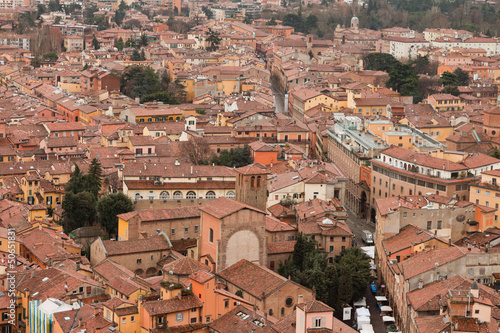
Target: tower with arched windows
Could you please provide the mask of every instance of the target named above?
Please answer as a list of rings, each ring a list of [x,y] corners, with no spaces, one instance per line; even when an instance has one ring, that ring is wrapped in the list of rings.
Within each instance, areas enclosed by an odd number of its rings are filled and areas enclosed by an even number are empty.
[[[263,164],[255,163],[247,166],[235,169],[238,173],[236,179],[236,200],[247,204],[263,211],[266,211],[268,194],[267,185],[267,176],[269,173],[267,169]]]

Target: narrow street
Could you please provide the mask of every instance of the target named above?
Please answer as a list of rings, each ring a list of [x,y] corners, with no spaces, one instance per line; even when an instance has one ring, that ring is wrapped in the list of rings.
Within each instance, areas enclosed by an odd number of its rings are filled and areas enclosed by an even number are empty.
[[[347,220],[347,224],[355,236],[356,242],[356,246],[359,247],[369,246],[362,241],[361,235],[363,230],[367,230],[373,233],[375,230],[375,224],[369,221],[362,219],[358,218],[356,214],[352,211],[346,208],[348,212],[349,216]],[[373,327],[375,333],[385,333],[385,326],[380,315],[375,298],[373,294],[369,285],[368,285],[365,292],[366,302],[370,312],[371,316],[371,324]]]
[[[355,213],[346,208],[347,212],[348,212],[349,216],[347,220],[347,224],[348,226],[355,236],[356,241],[358,247],[367,246],[367,245],[363,243],[361,235],[363,230],[367,230],[373,233],[375,229],[375,224],[369,221],[362,219],[358,218]]]
[[[273,93],[275,104],[275,112],[283,114],[285,111],[284,103],[285,99],[285,95],[283,91],[281,89],[275,82],[275,81],[271,79],[271,89]]]

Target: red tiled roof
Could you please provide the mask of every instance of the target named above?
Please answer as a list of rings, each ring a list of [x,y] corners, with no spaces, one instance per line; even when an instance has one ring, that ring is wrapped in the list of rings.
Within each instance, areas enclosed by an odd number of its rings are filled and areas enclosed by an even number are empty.
[[[209,204],[200,207],[200,210],[220,219],[237,212],[243,209],[249,209],[264,214],[266,213],[256,208],[251,206],[232,199],[225,198],[224,196],[213,201]]]
[[[145,239],[132,240],[122,241],[118,241],[106,240],[102,241],[104,247],[106,251],[108,256],[121,255],[125,255],[133,253],[147,252],[158,251],[165,251],[169,249],[169,245],[165,239],[162,235],[158,235]]]
[[[191,294],[178,298],[174,298],[166,300],[162,300],[145,302],[143,305],[144,310],[148,312],[152,316],[180,312],[188,310],[195,308],[201,308],[203,305],[199,299],[195,295]]]
[[[243,259],[217,274],[221,278],[236,286],[260,300],[264,294],[266,296],[289,281],[280,275],[262,266],[250,262]]]
[[[274,254],[289,253],[293,253],[296,242],[296,240],[291,240],[293,241],[270,242],[268,244],[268,254]]]

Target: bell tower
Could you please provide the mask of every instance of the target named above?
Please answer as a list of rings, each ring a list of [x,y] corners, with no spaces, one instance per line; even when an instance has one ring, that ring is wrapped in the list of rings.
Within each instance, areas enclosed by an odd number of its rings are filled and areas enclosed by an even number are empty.
[[[254,207],[265,212],[267,207],[268,190],[267,189],[267,176],[269,173],[267,169],[263,164],[255,163],[247,166],[235,169],[237,173],[236,178],[236,200]]]

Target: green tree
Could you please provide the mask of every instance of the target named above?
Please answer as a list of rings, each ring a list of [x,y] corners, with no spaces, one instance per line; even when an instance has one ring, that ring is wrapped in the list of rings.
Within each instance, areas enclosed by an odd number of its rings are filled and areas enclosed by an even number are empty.
[[[270,21],[269,21],[265,24],[271,26],[276,26],[277,24],[277,23],[274,16],[273,16]]]
[[[202,9],[203,12],[209,21],[210,20],[213,18],[213,13],[211,9],[205,6],[203,6]]]
[[[365,255],[359,248],[350,248],[342,251],[340,255],[336,256],[333,264],[327,265],[327,254],[320,250],[316,241],[300,233],[293,251],[293,257],[286,264],[280,263],[278,271],[282,276],[289,277],[294,281],[308,288],[314,288],[317,292],[317,298],[327,304],[333,307],[337,316],[342,315],[342,307],[355,301],[363,296],[367,286],[371,282],[370,265],[370,258]]]
[[[95,202],[91,193],[84,191],[76,194],[72,192],[67,192],[64,197],[64,200],[62,204],[64,229],[68,233],[77,228],[92,224],[95,219],[96,212],[95,209]]]
[[[126,195],[122,191],[117,193],[113,193],[103,196],[98,200],[97,205],[97,211],[101,225],[107,230],[109,234],[116,234],[118,229],[118,219],[117,215],[129,212],[134,210],[134,204],[132,200]]]
[[[390,54],[384,53],[371,53],[364,57],[364,68],[368,70],[384,71],[388,73],[391,71],[395,64],[397,64],[399,61]]]
[[[240,167],[248,165],[252,163],[251,152],[250,148],[247,144],[244,147],[232,148],[229,150],[226,149],[222,150],[218,156],[214,155],[210,162],[217,165],[223,165],[229,167]]]
[[[115,47],[120,51],[122,51],[124,48],[125,47],[124,42],[122,38],[123,37],[120,37],[115,44]]]
[[[455,96],[459,96],[460,94],[460,92],[457,86],[447,86],[443,89],[442,93],[446,94],[450,94]]]
[[[92,41],[92,45],[94,49],[95,50],[99,50],[100,48],[100,44],[97,39],[94,33]]]
[[[161,87],[159,78],[156,72],[150,67],[147,67],[135,65],[134,66],[130,66],[125,69],[121,77],[121,91],[126,95],[132,98],[149,95],[160,91]]]
[[[417,74],[428,74],[430,65],[429,57],[426,54],[425,56],[417,55],[417,57],[413,62],[414,67]]]
[[[66,183],[65,192],[66,194],[72,192],[70,193],[76,194],[84,190],[84,184],[83,175],[80,169],[76,163],[75,162],[74,167],[75,168],[67,184]]]
[[[492,153],[491,152],[491,156],[496,158],[499,159],[500,159],[500,150],[496,147],[494,147],[494,149]]]
[[[457,86],[458,84],[457,78],[455,73],[449,72],[447,71],[441,74],[441,80],[443,85],[446,86]]]
[[[61,11],[62,9],[62,8],[58,1],[51,0],[48,5],[48,11],[50,12],[54,12]]]
[[[92,194],[95,200],[97,200],[101,187],[102,169],[101,164],[97,158],[94,158],[92,161],[87,174],[83,176],[84,190]]]
[[[176,97],[172,96],[170,92],[168,91],[160,91],[142,97],[141,99],[141,103],[151,102],[153,101],[162,102],[165,104],[180,104]]]
[[[418,83],[419,79],[416,73],[414,68],[409,64],[405,64],[397,62],[392,68],[389,74],[389,79],[386,84],[389,88],[399,92],[402,96],[418,96]]]
[[[471,78],[470,79],[469,73],[463,70],[459,67],[456,70],[455,68],[454,74],[456,78],[456,82],[458,86],[468,86],[470,82]]]
[[[220,33],[217,32],[212,30],[210,27],[208,30],[206,41],[211,45],[206,49],[209,51],[215,51],[217,50],[222,39],[220,37]]]
[[[142,61],[142,59],[141,55],[137,49],[134,49],[132,55],[130,56],[130,60],[133,61]]]
[[[147,46],[149,41],[148,40],[147,35],[144,33],[143,33],[140,38],[140,45],[143,46]]]
[[[43,60],[46,61],[57,61],[59,57],[58,56],[55,52],[50,52],[43,55]]]

